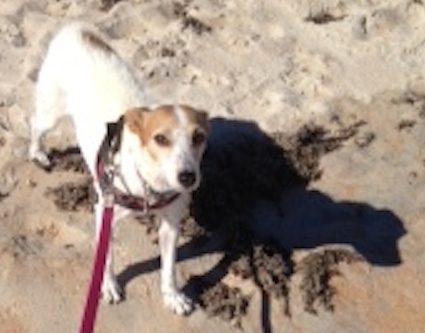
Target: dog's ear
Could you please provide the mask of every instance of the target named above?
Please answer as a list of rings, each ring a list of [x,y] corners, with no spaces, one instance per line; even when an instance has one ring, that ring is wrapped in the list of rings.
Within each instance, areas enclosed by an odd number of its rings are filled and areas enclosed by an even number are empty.
[[[136,134],[139,134],[143,132],[143,121],[144,113],[150,111],[146,108],[134,108],[125,112],[124,117],[124,121],[127,126],[130,130],[131,131]]]
[[[209,116],[207,111],[201,109],[197,109],[197,111],[200,117],[202,117],[205,121],[209,119],[208,118]]]
[[[208,132],[209,128],[209,125],[208,120],[209,116],[207,112],[207,111],[202,110],[198,109],[196,110],[197,114],[198,123]]]

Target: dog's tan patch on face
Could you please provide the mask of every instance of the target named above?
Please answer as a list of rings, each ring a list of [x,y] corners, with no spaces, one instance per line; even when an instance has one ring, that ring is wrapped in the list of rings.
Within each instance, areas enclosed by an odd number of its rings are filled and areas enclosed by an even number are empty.
[[[172,107],[166,106],[162,106],[152,110],[145,108],[137,108],[127,111],[124,116],[125,121],[130,131],[138,136],[142,145],[148,150],[156,160],[158,157],[158,152],[156,152],[155,146],[161,146],[161,150],[164,150],[169,145],[171,145],[171,131],[178,126],[178,120],[173,111]]]
[[[100,37],[94,33],[90,31],[86,30],[85,29],[82,33],[83,40],[92,47],[107,53],[115,53],[115,52],[109,44]]]
[[[156,133],[159,133],[165,136],[173,129],[177,128],[178,124],[178,120],[173,111],[172,107],[166,106],[162,106],[152,110],[144,109],[133,116],[133,123],[136,122],[138,123],[137,129],[133,127],[133,132],[138,135],[141,140],[142,144],[147,145],[149,141],[153,138]]]
[[[144,108],[135,108],[129,110],[125,112],[124,117],[124,121],[132,133],[133,132],[134,134],[138,134],[143,131],[143,115],[145,112],[149,112],[149,110]]]
[[[194,142],[193,146],[197,149],[196,138],[199,138],[199,132],[205,138],[208,132],[207,117],[206,112],[197,111],[187,106],[175,106],[165,105],[151,110],[144,108],[138,108],[127,111],[124,117],[126,123],[131,132],[135,133],[139,138],[141,143],[147,150],[154,160],[160,160],[166,157],[176,140],[176,133],[187,136],[187,140]]]
[[[143,146],[146,148],[152,158],[156,161],[160,161],[168,156],[173,144],[173,130],[178,127],[178,119],[174,113],[172,106],[162,106],[144,113],[143,116],[143,127],[136,133],[139,137]]]
[[[173,107],[169,106],[161,106],[151,111],[147,116],[146,121],[145,133],[143,133],[146,140],[153,137],[155,133],[161,133],[165,135],[169,135],[171,131],[179,126],[178,122],[178,118],[176,116],[173,111]]]

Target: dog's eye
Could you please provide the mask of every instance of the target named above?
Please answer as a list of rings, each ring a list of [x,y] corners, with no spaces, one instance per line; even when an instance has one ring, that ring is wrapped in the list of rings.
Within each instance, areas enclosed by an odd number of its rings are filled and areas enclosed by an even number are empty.
[[[160,146],[165,147],[170,145],[170,141],[165,135],[161,134],[156,134],[153,138],[156,143]]]
[[[198,146],[204,143],[206,139],[206,135],[204,133],[197,131],[193,133],[192,142],[194,146]]]

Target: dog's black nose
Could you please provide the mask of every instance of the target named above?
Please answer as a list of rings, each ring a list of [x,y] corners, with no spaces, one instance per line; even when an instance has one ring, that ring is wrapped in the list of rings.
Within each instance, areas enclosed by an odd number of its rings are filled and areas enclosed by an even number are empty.
[[[179,173],[178,178],[179,181],[183,186],[188,187],[192,186],[195,182],[196,180],[196,176],[195,172],[191,171],[183,171]]]

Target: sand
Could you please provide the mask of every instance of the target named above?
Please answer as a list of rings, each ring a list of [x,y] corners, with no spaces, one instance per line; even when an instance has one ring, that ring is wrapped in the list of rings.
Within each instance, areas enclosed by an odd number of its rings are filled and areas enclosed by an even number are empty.
[[[0,333],[77,332],[90,273],[94,227],[87,176],[68,153],[57,154],[62,165],[48,173],[27,160],[29,118],[34,109],[33,93],[40,65],[52,35],[67,21],[82,20],[97,25],[110,39],[111,45],[130,63],[144,84],[151,103],[188,103],[210,112],[212,132],[204,169],[205,180],[196,198],[189,223],[179,244],[178,282],[200,305],[186,318],[173,315],[163,307],[159,291],[158,254],[153,222],[129,219],[119,224],[114,237],[117,271],[126,296],[122,303],[112,306],[101,303],[95,332],[275,332],[422,333],[425,329],[425,296],[424,172],[425,90],[425,4],[416,0],[316,0],[258,0],[156,0],[88,1],[54,0],[7,0],[0,2]],[[64,121],[46,140],[47,147],[61,151],[76,145],[70,121]]]

